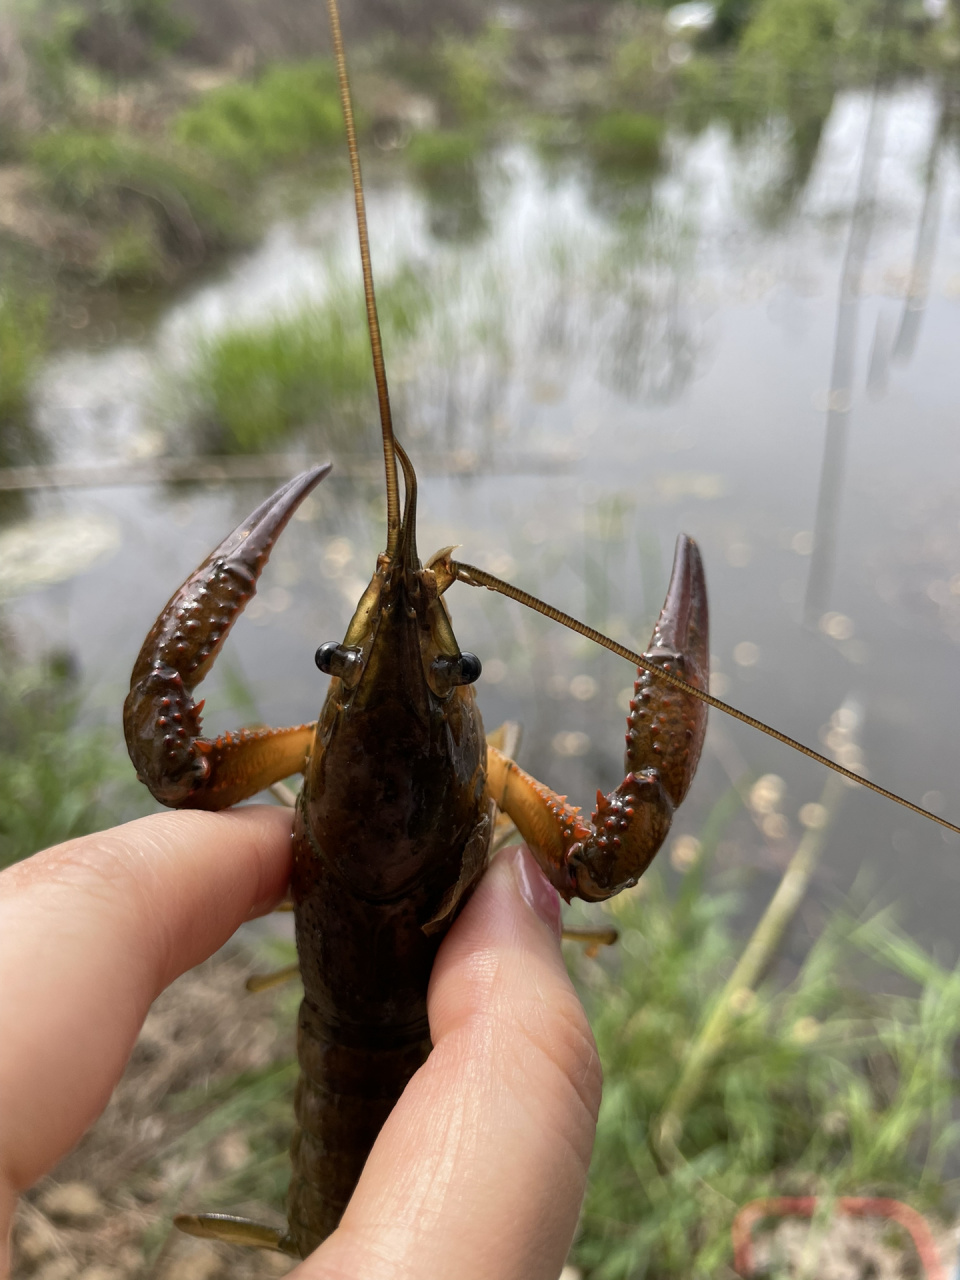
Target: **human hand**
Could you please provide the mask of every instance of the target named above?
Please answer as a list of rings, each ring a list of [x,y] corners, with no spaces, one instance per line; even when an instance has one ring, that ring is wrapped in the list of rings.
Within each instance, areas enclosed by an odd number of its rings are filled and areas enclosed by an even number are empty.
[[[434,1051],[408,1086],[377,1141],[339,1229],[291,1273],[292,1280],[445,1280],[556,1280],[571,1241],[585,1184],[599,1101],[600,1072],[592,1037],[559,955],[557,899],[527,853],[513,849],[498,857],[447,937],[435,963],[428,1001]],[[283,893],[290,871],[290,815],[277,808],[255,806],[220,814],[189,812],[161,814],[50,849],[0,874],[0,1280],[9,1274],[9,1230],[17,1197],[67,1153],[102,1111],[125,1065],[151,1001],[176,977],[214,953],[244,920],[269,912]]]

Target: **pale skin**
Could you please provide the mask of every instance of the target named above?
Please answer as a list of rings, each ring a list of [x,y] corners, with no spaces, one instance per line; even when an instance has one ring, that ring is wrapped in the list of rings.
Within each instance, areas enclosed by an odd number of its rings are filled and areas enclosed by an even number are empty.
[[[508,850],[497,858],[442,946],[433,972],[428,1003],[434,1051],[407,1088],[379,1137],[339,1229],[290,1274],[300,1280],[556,1280],[573,1238],[594,1137],[601,1079],[594,1041],[559,954],[559,902],[525,850]],[[126,1062],[151,1001],[176,977],[214,953],[244,920],[270,912],[285,890],[290,866],[290,817],[279,808],[252,806],[221,814],[183,812],[158,815],[52,848],[0,874],[0,1280],[7,1280],[11,1263],[9,1232],[17,1198],[69,1151],[103,1110]]]

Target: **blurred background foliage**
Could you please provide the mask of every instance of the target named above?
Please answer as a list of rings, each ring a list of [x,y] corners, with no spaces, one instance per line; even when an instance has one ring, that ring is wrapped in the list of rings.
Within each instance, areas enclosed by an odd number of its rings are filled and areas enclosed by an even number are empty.
[[[604,1059],[606,1085],[596,1155],[574,1261],[591,1280],[729,1276],[731,1213],[742,1201],[768,1193],[898,1194],[927,1209],[953,1213],[957,1034],[960,1030],[960,976],[898,932],[888,914],[840,902],[800,965],[771,962],[763,984],[748,993],[685,1124],[680,1161],[667,1171],[647,1139],[742,947],[736,878],[713,873],[711,829],[679,876],[645,878],[643,890],[612,906],[623,938],[617,956],[573,961]],[[44,462],[50,446],[31,415],[31,385],[45,358],[76,339],[76,315],[152,315],[171,290],[202,280],[227,253],[243,251],[310,189],[342,189],[345,169],[339,104],[321,11],[298,0],[10,0],[0,15],[0,468]],[[663,3],[530,4],[517,16],[475,0],[366,0],[345,10],[363,139],[423,192],[437,238],[470,245],[485,229],[478,167],[504,137],[528,138],[548,165],[582,152],[597,175],[597,199],[615,207],[623,227],[651,230],[643,187],[666,161],[670,128],[695,133],[720,119],[741,139],[777,120],[787,131],[791,166],[763,214],[781,218],[809,172],[836,92],[886,76],[924,73],[956,87],[960,42],[959,8],[889,0],[725,0],[680,14]],[[358,424],[369,416],[368,351],[361,300],[339,284],[323,303],[263,319],[237,316],[168,371],[178,451],[231,456],[277,450],[317,423],[346,451],[363,452]],[[0,865],[151,808],[121,752],[116,708],[91,704],[68,654],[39,652],[0,634]],[[246,1132],[251,1157],[212,1185],[212,1205],[243,1199],[281,1207],[293,1072],[283,1055],[256,1069],[171,1091],[163,1106],[192,1118],[189,1133],[163,1147],[150,1171],[194,1159],[205,1141]],[[386,345],[400,367],[428,328],[453,331],[458,281],[446,278],[443,308],[423,263],[399,256],[379,290]],[[503,325],[490,296],[473,328],[504,363]],[[161,1241],[153,1227],[128,1274],[151,1274]],[[28,498],[0,491],[0,524],[25,516]],[[622,268],[621,255],[604,263],[611,283]]]

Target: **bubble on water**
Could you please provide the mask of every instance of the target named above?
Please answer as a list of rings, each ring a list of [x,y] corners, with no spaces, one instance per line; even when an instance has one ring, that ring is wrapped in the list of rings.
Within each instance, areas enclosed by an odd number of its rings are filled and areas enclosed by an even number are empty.
[[[308,495],[300,504],[294,513],[293,518],[294,520],[306,522],[312,522],[316,520],[319,514],[320,509],[318,499],[312,495]]]
[[[292,601],[291,593],[285,588],[281,586],[274,586],[261,596],[266,609],[274,613],[284,612],[288,609]]]
[[[752,809],[758,814],[771,814],[777,809],[783,797],[785,790],[785,783],[782,777],[773,773],[769,773],[760,777],[751,787],[749,795],[749,802]]]
[[[336,537],[327,542],[323,549],[321,556],[321,572],[325,577],[335,579],[342,574],[353,558],[354,554],[354,548],[352,542],[346,537]]]
[[[485,562],[480,566],[488,572],[497,577],[505,579],[514,575],[516,568],[516,563],[513,557],[507,552],[499,552],[485,557]]]
[[[670,862],[674,869],[680,872],[689,871],[696,863],[700,855],[701,843],[697,838],[689,834],[684,834],[679,836],[672,842],[670,854]]]
[[[757,664],[760,654],[759,646],[750,641],[741,641],[734,647],[733,658],[736,664],[743,667],[750,667]]]
[[[554,674],[548,677],[545,684],[547,694],[552,698],[558,700],[564,700],[569,694],[569,683],[567,679],[561,675]]]
[[[775,840],[785,839],[789,833],[789,825],[784,815],[780,813],[770,813],[764,817],[761,825],[763,833],[767,838]]]
[[[577,701],[587,701],[595,697],[598,691],[597,681],[589,675],[581,674],[572,678],[569,688],[571,696]]]
[[[828,812],[825,806],[816,802],[808,802],[801,807],[798,813],[798,819],[803,827],[813,830],[820,830],[827,824]]]
[[[854,623],[848,616],[838,612],[831,611],[822,615],[818,624],[821,632],[833,639],[840,641],[850,640],[854,633]]]
[[[725,698],[729,691],[731,682],[729,676],[719,671],[711,671],[709,679],[709,691],[713,696],[721,699]]]
[[[726,550],[726,559],[729,564],[734,567],[746,567],[751,561],[753,554],[752,549],[749,544],[742,542],[736,542],[729,545]]]

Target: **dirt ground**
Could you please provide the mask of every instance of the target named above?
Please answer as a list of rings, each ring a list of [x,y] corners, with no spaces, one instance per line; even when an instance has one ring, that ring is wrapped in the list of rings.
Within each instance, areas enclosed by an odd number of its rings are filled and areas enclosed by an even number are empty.
[[[253,1111],[259,1140],[267,1139],[282,1184],[291,1127],[294,1043],[290,993],[282,989],[249,996],[243,983],[254,967],[244,951],[221,954],[169,987],[151,1010],[124,1076],[102,1118],[74,1151],[22,1201],[14,1233],[14,1280],[210,1280],[283,1275],[294,1264],[280,1255],[225,1247],[185,1237],[170,1226],[174,1212],[231,1209],[271,1223],[283,1222],[278,1206],[247,1199],[229,1206],[220,1202],[231,1180],[242,1179],[255,1157],[249,1135]],[[263,1105],[264,1081],[270,1097]]]

